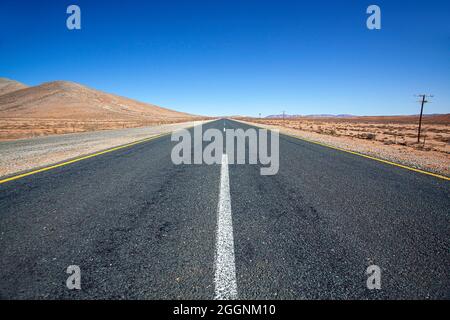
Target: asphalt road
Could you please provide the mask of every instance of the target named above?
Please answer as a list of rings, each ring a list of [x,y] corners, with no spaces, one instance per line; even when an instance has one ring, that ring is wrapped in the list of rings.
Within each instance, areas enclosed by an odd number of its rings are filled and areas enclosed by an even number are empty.
[[[215,295],[217,261],[216,246],[218,231],[218,206],[223,190],[221,165],[174,165],[170,159],[174,143],[166,136],[154,140],[13,181],[0,185],[0,299],[212,299]],[[280,140],[280,169],[276,176],[260,176],[260,165],[229,165],[229,197],[231,208],[237,299],[450,299],[450,185],[448,181],[281,135]],[[381,290],[367,290],[365,269],[372,264],[381,266]],[[68,265],[77,265],[81,267],[82,290],[68,290],[66,285]],[[248,128],[248,125],[228,120],[209,123],[203,128]]]

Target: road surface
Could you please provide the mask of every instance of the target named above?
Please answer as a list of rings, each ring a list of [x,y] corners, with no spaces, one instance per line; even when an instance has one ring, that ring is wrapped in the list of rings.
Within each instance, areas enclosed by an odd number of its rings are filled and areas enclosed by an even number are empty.
[[[224,291],[222,298],[265,299],[450,299],[449,236],[450,185],[448,181],[281,135],[279,174],[272,176],[260,176],[260,165],[173,165],[171,159],[171,150],[175,143],[167,136],[9,182],[0,185],[0,299],[213,299],[221,287]],[[366,267],[377,264],[381,270],[381,290],[367,290]],[[68,290],[66,285],[68,265],[78,265],[81,270],[81,290]],[[250,128],[245,124],[229,120],[219,120],[206,124],[203,128]]]

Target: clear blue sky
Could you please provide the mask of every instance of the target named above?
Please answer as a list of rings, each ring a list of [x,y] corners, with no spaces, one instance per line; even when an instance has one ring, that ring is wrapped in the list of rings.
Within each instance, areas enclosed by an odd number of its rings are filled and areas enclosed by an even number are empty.
[[[434,93],[433,103],[426,106],[426,113],[450,113],[450,1],[415,0],[363,1],[359,0],[327,1],[270,1],[258,0],[158,1],[38,0],[0,0],[0,77],[7,77],[32,85],[54,80],[71,80],[99,89],[186,112],[210,115],[259,115],[277,114],[284,110],[289,114],[348,113],[361,115],[416,114],[419,106],[413,94]],[[71,4],[79,4],[82,12],[82,31],[69,31],[66,27],[66,7]],[[371,4],[380,5],[382,12],[382,30],[372,32],[366,28],[366,7]]]

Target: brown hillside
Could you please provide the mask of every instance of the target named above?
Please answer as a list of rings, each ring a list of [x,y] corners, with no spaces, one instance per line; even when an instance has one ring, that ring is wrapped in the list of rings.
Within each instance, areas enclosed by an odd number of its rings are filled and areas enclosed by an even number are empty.
[[[190,115],[148,104],[139,102],[134,100],[98,91],[75,83],[63,81],[57,81],[42,84],[38,86],[25,88],[4,94],[0,96],[0,118],[19,119],[17,118],[56,119],[88,121],[103,121],[118,120],[122,121],[145,120],[166,120],[190,117]]]
[[[11,92],[26,88],[27,88],[27,86],[19,82],[5,78],[0,78],[0,95],[6,94]]]

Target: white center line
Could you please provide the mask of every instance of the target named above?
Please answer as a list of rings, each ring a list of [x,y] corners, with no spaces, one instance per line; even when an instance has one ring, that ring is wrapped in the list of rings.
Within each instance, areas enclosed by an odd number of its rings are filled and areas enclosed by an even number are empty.
[[[232,220],[230,194],[228,164],[228,155],[223,153],[222,158],[220,184],[220,189],[218,209],[217,220],[216,250],[215,263],[215,300],[232,300],[237,298],[237,287],[235,266],[234,245]]]

